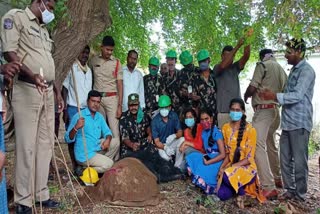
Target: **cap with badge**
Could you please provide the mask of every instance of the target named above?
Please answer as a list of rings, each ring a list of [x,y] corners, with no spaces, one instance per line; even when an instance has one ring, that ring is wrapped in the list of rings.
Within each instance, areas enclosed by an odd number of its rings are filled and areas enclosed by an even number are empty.
[[[128,98],[128,105],[138,105],[139,103],[139,95],[135,93],[133,93],[129,95]]]

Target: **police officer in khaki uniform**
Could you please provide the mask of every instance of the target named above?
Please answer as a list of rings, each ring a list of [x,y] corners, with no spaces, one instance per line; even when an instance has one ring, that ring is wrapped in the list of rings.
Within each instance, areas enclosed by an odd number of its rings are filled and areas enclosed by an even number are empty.
[[[33,0],[30,6],[23,10],[14,9],[9,11],[2,19],[1,26],[1,39],[5,59],[10,62],[16,61],[20,61],[24,58],[18,77],[13,87],[13,97],[12,102],[14,114],[16,137],[15,190],[16,213],[32,213],[32,202],[34,199],[45,207],[54,208],[60,207],[58,203],[49,198],[49,190],[47,184],[49,169],[49,164],[52,156],[54,140],[54,91],[56,94],[60,113],[64,106],[64,104],[60,94],[54,84],[55,74],[55,67],[51,52],[53,43],[45,26],[55,18],[53,12],[55,5],[55,0]]]
[[[101,55],[95,57],[91,60],[91,64],[93,73],[93,89],[98,91],[102,94],[101,106],[100,110],[102,114],[106,116],[113,136],[110,147],[114,148],[116,147],[118,148],[116,154],[112,159],[117,160],[119,157],[120,142],[119,127],[119,120],[121,116],[122,112],[123,90],[123,72],[121,66],[120,60],[115,58],[112,54],[114,49],[115,43],[111,36],[104,36],[101,47]]]
[[[287,76],[283,69],[273,56],[272,50],[268,49],[264,49],[260,51],[260,60],[262,61],[257,63],[252,79],[244,95],[245,101],[252,96],[252,105],[255,111],[252,123],[257,132],[257,143],[255,160],[257,164],[259,177],[263,190],[263,194],[268,198],[273,198],[277,196],[276,187],[282,187],[278,150],[273,139],[275,132],[279,126],[280,120],[278,104],[272,100],[262,100],[259,96],[257,92],[267,88],[276,93],[282,92],[286,84]]]

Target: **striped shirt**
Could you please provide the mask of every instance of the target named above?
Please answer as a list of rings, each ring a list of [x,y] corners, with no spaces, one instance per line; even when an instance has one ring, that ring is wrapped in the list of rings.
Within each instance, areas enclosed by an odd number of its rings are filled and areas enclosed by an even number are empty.
[[[315,78],[316,78],[314,69],[305,60],[300,61],[297,65],[293,67],[289,75],[287,83],[283,93],[277,93],[277,99],[280,105],[282,105],[282,112],[281,129],[288,131],[303,128],[310,132],[312,128],[312,122],[313,110],[312,101],[314,90]]]

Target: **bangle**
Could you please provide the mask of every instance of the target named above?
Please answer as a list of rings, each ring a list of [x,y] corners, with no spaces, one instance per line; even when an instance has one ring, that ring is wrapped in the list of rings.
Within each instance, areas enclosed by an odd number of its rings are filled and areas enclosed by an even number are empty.
[[[76,132],[79,130],[75,128],[75,125],[73,128]]]

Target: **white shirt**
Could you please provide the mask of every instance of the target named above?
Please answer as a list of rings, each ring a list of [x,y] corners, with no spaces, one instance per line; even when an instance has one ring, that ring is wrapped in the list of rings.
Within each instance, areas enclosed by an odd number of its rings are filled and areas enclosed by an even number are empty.
[[[133,93],[137,93],[139,96],[140,107],[145,108],[145,107],[144,86],[142,73],[137,69],[135,68],[131,73],[129,70],[127,66],[123,66],[123,98],[122,111],[124,112],[128,110],[128,96]]]
[[[79,97],[80,108],[84,108],[87,107],[87,100],[88,94],[92,89],[92,73],[91,69],[87,66],[87,73],[83,72],[77,62],[76,62],[72,65],[75,76],[75,81],[76,81],[78,97]],[[77,107],[77,102],[75,94],[74,85],[72,74],[72,70],[70,70],[65,80],[64,79],[63,85],[68,91],[67,100],[67,104],[71,106]]]

